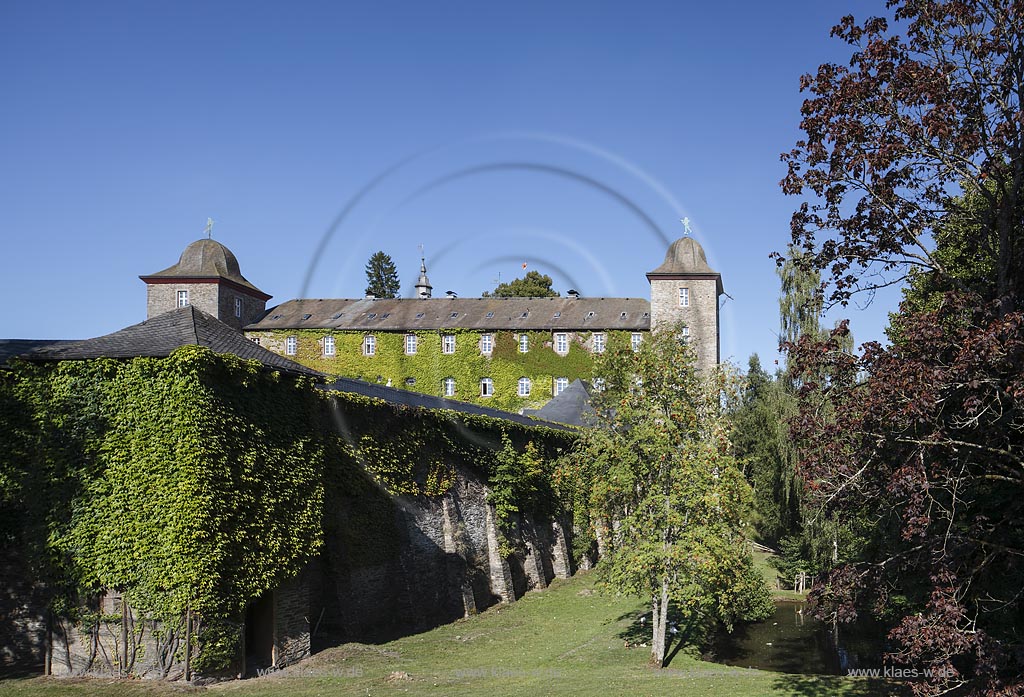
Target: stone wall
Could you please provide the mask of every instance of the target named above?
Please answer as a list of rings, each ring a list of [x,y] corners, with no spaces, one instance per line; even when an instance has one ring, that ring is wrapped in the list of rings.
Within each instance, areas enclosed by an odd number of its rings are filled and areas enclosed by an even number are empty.
[[[187,290],[189,294],[189,304],[206,313],[215,317],[219,316],[219,284],[215,282],[208,283],[171,283],[147,284],[147,320],[177,308],[177,291]]]
[[[215,317],[229,326],[240,331],[245,326],[259,319],[265,311],[266,301],[251,296],[223,283],[213,281],[202,283],[158,283],[147,284],[147,318],[151,318],[177,308],[177,291],[186,289],[189,293],[189,303],[198,309]],[[241,317],[235,317],[235,298],[240,298],[242,302]]]
[[[119,595],[111,593],[81,600],[78,620],[56,617],[51,627],[49,661],[50,673],[55,676],[71,677],[75,676],[130,677],[168,679],[174,680],[184,677],[185,669],[181,651],[184,645],[184,617],[179,627],[170,628],[139,614],[124,603]]]
[[[563,526],[553,521],[522,517],[511,532],[513,555],[503,556],[499,548],[501,538],[485,482],[475,473],[461,469],[452,488],[442,497],[404,497],[394,499],[388,519],[380,522],[391,529],[375,531],[396,542],[398,547],[381,555],[354,546],[352,540],[328,535],[322,560],[322,593],[313,603],[316,614],[324,613],[320,631],[313,639],[314,649],[339,642],[387,640],[410,632],[420,631],[473,614],[497,603],[512,603],[528,590],[545,588],[554,577],[568,577],[573,571]],[[345,520],[344,504],[334,513]],[[366,502],[348,501],[348,506],[357,508]],[[377,542],[387,547],[389,543],[382,538]]]
[[[0,560],[0,676],[23,673],[38,674],[42,671],[45,658],[45,603],[44,590],[40,584],[34,583],[28,566],[15,549],[11,546],[4,551]]]
[[[651,307],[652,329],[682,321],[689,327],[689,340],[696,350],[699,368],[706,370],[718,365],[720,358],[719,318],[717,280],[712,277],[695,277],[697,278],[657,279],[651,281]],[[682,307],[679,303],[679,288],[689,288],[690,306]]]

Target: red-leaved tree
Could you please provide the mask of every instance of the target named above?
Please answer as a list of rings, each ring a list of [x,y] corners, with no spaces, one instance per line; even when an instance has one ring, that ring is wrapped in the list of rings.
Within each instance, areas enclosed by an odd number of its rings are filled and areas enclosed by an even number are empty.
[[[933,675],[912,685],[920,695],[951,691],[995,695],[1024,694],[1024,356],[1024,114],[1024,0],[923,1],[894,0],[888,4],[905,35],[891,34],[888,19],[844,20],[832,32],[855,48],[849,66],[824,65],[801,81],[809,96],[802,109],[804,138],[783,159],[789,168],[782,189],[809,198],[792,217],[792,236],[802,264],[824,271],[830,302],[845,304],[855,293],[910,279],[907,300],[893,320],[892,345],[866,344],[858,356],[840,350],[843,326],[827,341],[803,340],[789,347],[791,367],[801,386],[800,411],[791,428],[801,450],[801,472],[812,498],[823,510],[867,522],[874,533],[854,559],[837,567],[816,597],[822,612],[843,620],[868,611],[890,622],[894,660]]]

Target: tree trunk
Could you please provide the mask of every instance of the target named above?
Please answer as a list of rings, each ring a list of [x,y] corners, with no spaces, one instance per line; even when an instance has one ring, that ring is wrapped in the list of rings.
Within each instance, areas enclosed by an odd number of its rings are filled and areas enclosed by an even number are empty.
[[[664,577],[661,584],[660,595],[655,596],[652,603],[652,649],[651,664],[659,668],[663,667],[666,653],[666,643],[667,615],[669,603],[668,590],[668,578]]]
[[[656,594],[652,597],[652,620],[651,624],[652,628],[651,653],[650,664],[660,666],[658,642],[660,637],[664,634],[659,625],[661,615],[660,610],[660,596]]]

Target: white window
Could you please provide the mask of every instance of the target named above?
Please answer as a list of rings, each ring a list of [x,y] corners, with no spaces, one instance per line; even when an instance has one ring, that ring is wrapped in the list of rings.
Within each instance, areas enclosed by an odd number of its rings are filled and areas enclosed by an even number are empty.
[[[324,356],[334,356],[336,351],[335,337],[331,336],[326,336],[323,343],[324,351]]]
[[[480,339],[480,350],[482,354],[488,355],[492,353],[493,347],[493,335],[489,334],[483,334]]]
[[[681,328],[681,339],[683,343],[688,343],[690,333],[689,332],[689,327],[685,326]]]
[[[488,397],[493,395],[494,391],[493,385],[493,381],[489,378],[482,378],[480,381],[480,395],[483,397]]]
[[[684,287],[679,288],[679,305],[683,307],[688,307],[690,304],[689,289]]]
[[[568,386],[569,382],[567,378],[563,377],[555,378],[554,385],[554,395],[557,396],[563,392]]]
[[[567,334],[563,333],[556,333],[555,336],[555,351],[558,353],[568,353],[568,341]]]
[[[364,336],[363,349],[363,354],[367,356],[371,356],[375,355],[376,347],[376,340],[375,336],[371,335]]]
[[[634,352],[639,352],[642,341],[642,333],[631,333],[631,347]]]
[[[596,377],[598,378],[593,378],[591,384],[594,391],[600,392],[604,390],[605,386],[605,378]]]
[[[525,334],[521,334],[518,341],[519,351],[521,353],[527,353],[529,350],[529,337]]]
[[[242,299],[237,296],[234,300],[234,313],[235,317],[241,318],[242,314]]]
[[[442,354],[455,354],[455,335],[450,334],[442,335]]]
[[[442,381],[443,396],[447,397],[451,397],[455,395],[456,382],[454,378],[448,377]]]
[[[185,307],[190,304],[189,299],[189,290],[177,290],[177,307]]]
[[[261,341],[259,337],[252,337],[250,340],[257,345],[261,345]]]
[[[526,397],[530,396],[531,389],[532,383],[530,379],[526,377],[521,377],[518,381],[518,396],[522,397]]]
[[[593,349],[595,353],[603,353],[606,348],[606,335],[603,333],[595,333],[593,336]]]
[[[296,355],[297,351],[297,337],[293,336],[288,336],[286,340],[286,355]]]
[[[405,353],[408,355],[414,355],[417,353],[418,343],[418,337],[414,334],[409,334],[405,336]]]

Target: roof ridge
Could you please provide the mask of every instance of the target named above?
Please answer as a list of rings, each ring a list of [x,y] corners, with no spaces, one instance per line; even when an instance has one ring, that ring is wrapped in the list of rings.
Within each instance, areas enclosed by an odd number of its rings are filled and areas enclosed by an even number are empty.
[[[196,319],[196,307],[190,304],[189,307],[191,311],[190,313],[191,323],[190,321],[192,338],[195,345],[200,345],[199,336]]]

